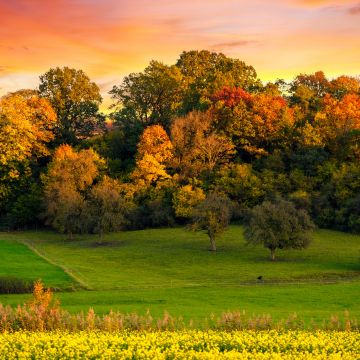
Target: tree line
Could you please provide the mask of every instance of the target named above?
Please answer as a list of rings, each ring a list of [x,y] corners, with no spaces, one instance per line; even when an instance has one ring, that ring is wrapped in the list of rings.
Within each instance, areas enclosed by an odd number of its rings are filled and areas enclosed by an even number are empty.
[[[251,209],[264,203],[274,204],[285,200],[299,212],[307,212],[318,226],[360,233],[360,82],[358,78],[343,75],[329,80],[322,71],[312,74],[299,74],[290,83],[283,80],[262,84],[254,68],[237,59],[204,50],[183,52],[173,66],[152,60],[142,72],[129,74],[110,91],[113,101],[110,115],[105,116],[98,110],[102,100],[99,88],[83,71],[65,67],[52,69],[40,76],[38,89],[20,90],[3,96],[0,101],[0,221],[4,229],[48,225],[69,235],[83,232],[102,233],[125,228],[134,229],[190,223],[204,224],[199,211],[214,203],[219,205],[232,221],[245,221]]]

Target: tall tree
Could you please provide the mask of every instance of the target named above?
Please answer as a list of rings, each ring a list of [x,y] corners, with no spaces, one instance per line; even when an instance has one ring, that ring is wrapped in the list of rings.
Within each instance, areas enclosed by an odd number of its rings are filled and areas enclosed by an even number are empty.
[[[252,156],[261,156],[266,155],[278,147],[282,148],[286,147],[289,139],[288,134],[294,123],[293,111],[289,108],[285,99],[280,96],[275,96],[265,93],[252,94],[240,88],[234,88],[224,87],[212,95],[212,104],[211,112],[214,119],[214,126],[218,133],[222,134],[232,141],[237,148],[238,152]]]
[[[15,161],[22,161],[32,155],[39,156],[43,156],[49,154],[46,145],[54,136],[53,131],[56,121],[56,115],[53,109],[47,100],[40,98],[36,95],[31,95],[20,92],[6,95],[0,99],[0,165],[6,165]]]
[[[225,86],[236,87],[240,87],[249,90],[255,90],[262,87],[254,68],[237,59],[230,58],[221,53],[210,52],[206,50],[200,51],[184,51],[180,56],[176,64],[180,70],[184,78],[185,90],[182,111],[186,113],[193,110],[203,110],[208,108],[211,103],[210,98],[212,94]]]
[[[66,143],[72,145],[76,144],[82,139],[87,138],[103,130],[104,122],[104,117],[99,112],[99,106],[102,100],[100,93],[99,87],[93,82],[89,78],[82,70],[78,70],[67,67],[61,68],[52,68],[40,77],[39,95],[49,100],[56,112],[58,120],[56,131],[56,144]]]
[[[49,164],[47,173],[43,175],[42,179],[44,184],[44,198],[45,212],[44,216],[47,224],[62,232],[67,233],[71,238],[73,233],[79,233],[85,229],[83,211],[85,205],[85,196],[90,187],[99,174],[99,170],[103,165],[103,161],[93,150],[82,150],[79,152],[74,151],[72,147],[68,145],[62,145],[56,149],[52,160]]]
[[[168,130],[171,118],[176,112],[180,105],[181,93],[181,72],[174,66],[169,66],[157,61],[151,61],[142,73],[132,73],[124,78],[122,84],[118,86],[114,86],[110,93],[115,101],[115,111],[112,115],[118,124],[134,124],[139,123],[143,126],[158,124]]]
[[[213,118],[209,112],[205,113],[195,111],[183,116],[175,119],[171,128],[171,137],[174,149],[174,157],[172,163],[173,168],[178,172],[182,178],[198,177],[202,174],[214,171],[222,165],[228,162],[234,152],[234,148],[231,142],[223,136],[216,133],[212,126]]]
[[[153,185],[158,181],[170,178],[166,170],[166,166],[172,157],[172,149],[173,147],[167,134],[163,128],[159,125],[152,125],[145,129],[140,139],[138,146],[138,151],[137,155],[136,166],[132,174],[132,178],[136,184],[141,188]]]
[[[40,98],[34,91],[28,90],[23,90],[18,92],[8,94],[0,99],[0,215],[7,201],[16,201],[24,190],[26,191],[35,180],[35,175],[39,160],[48,155],[49,153],[47,145],[54,137],[53,130],[56,123],[56,115],[49,102],[45,99]]]
[[[359,94],[360,92],[360,79],[358,78],[343,75],[333,79],[330,83],[330,92],[335,98],[340,99],[346,95],[349,94]]]

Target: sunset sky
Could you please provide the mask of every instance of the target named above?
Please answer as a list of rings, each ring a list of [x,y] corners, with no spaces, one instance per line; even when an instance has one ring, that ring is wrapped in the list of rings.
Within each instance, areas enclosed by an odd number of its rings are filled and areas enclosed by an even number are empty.
[[[204,0],[4,0],[0,0],[0,95],[22,88],[35,88],[38,84],[38,76],[52,67],[68,66],[84,70],[101,88],[103,95],[115,84],[120,83],[123,76],[131,72],[141,71],[152,58],[172,65],[183,50],[206,49],[224,53],[229,56],[238,58],[255,67],[260,78],[265,81],[281,78],[290,79],[300,73],[310,73],[321,69],[330,77],[344,74],[360,75],[360,0],[352,0]]]

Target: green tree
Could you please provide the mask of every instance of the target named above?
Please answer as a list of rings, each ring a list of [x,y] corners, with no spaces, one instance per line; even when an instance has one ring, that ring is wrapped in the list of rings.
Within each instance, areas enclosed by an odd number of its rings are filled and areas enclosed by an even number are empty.
[[[311,241],[311,233],[314,229],[314,225],[309,216],[304,210],[299,210],[290,202],[282,200],[274,202],[264,201],[261,205],[255,206],[250,212],[245,227],[244,235],[248,244],[263,244],[264,247],[269,249],[271,253],[271,259],[275,261],[275,253],[276,249],[302,249],[308,247]]]
[[[125,77],[120,86],[114,86],[110,93],[115,101],[115,111],[113,117],[118,124],[125,124],[129,123],[134,124],[139,123],[143,126],[158,124],[168,130],[171,118],[176,112],[180,105],[181,85],[181,75],[179,70],[174,66],[169,66],[157,61],[151,61],[142,73],[132,73]]]
[[[231,215],[229,202],[227,198],[218,195],[214,193],[210,193],[203,202],[199,204],[194,208],[191,227],[195,231],[205,231],[209,237],[210,243],[210,251],[216,251],[216,240],[225,232],[229,225]]]
[[[95,83],[90,81],[89,77],[82,71],[66,67],[62,68],[52,68],[40,77],[39,95],[49,100],[57,115],[56,143],[66,143],[72,145],[76,144],[81,140],[89,137],[102,131],[104,126],[104,117],[99,112],[99,106],[102,100],[99,88]]]
[[[200,203],[201,201],[205,200],[205,194],[201,188],[190,185],[185,185],[176,191],[173,196],[173,201],[172,201],[176,216],[182,218],[189,219],[193,216],[194,207]]]
[[[120,231],[127,223],[126,217],[127,209],[125,201],[120,194],[120,185],[118,181],[105,176],[102,180],[91,188],[85,211],[85,215],[87,218],[87,229],[99,235],[100,243],[102,242],[104,234],[113,231]]]

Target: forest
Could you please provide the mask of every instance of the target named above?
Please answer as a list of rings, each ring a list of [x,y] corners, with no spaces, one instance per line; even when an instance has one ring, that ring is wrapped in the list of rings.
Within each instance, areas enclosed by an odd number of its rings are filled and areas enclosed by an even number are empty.
[[[183,51],[174,65],[166,65],[159,61],[151,61],[143,71],[125,76],[110,92],[113,103],[106,113],[100,111],[102,100],[100,89],[83,71],[66,67],[50,69],[39,77],[39,84],[37,89],[21,89],[0,98],[0,229],[30,229],[48,226],[72,238],[74,234],[89,233],[102,234],[113,231],[159,227],[170,227],[192,223],[204,227],[198,217],[212,206],[220,208],[223,216],[235,223],[243,223],[251,210],[262,204],[283,202],[292,209],[308,214],[317,227],[360,233],[360,79],[345,75],[330,79],[321,71],[310,74],[300,74],[291,81],[262,82],[252,66],[223,54],[204,51]]]

